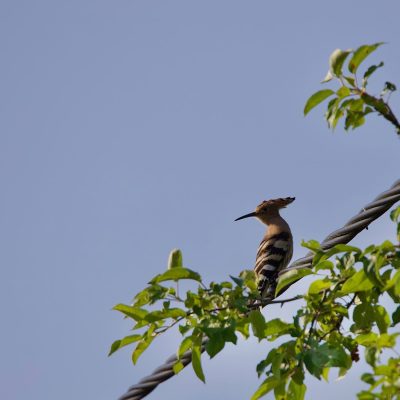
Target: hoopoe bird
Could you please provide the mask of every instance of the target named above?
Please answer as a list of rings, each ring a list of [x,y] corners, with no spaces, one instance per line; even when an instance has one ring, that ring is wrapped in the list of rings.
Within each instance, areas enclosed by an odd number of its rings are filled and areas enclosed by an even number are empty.
[[[293,251],[293,240],[291,231],[289,225],[280,215],[279,210],[284,208],[295,200],[295,197],[280,198],[264,201],[256,207],[255,211],[237,218],[235,221],[250,217],[255,217],[268,226],[265,235],[258,248],[254,270],[258,281],[258,289],[262,299],[274,297],[278,274],[282,270],[287,267],[292,257]]]

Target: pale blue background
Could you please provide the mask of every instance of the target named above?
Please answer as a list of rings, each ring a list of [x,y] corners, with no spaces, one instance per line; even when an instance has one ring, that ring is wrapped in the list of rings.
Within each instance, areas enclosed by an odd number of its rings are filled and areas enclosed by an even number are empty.
[[[296,201],[284,213],[293,228],[296,244],[295,258],[304,254],[300,239],[320,239],[345,221],[399,177],[399,140],[387,122],[372,115],[366,127],[346,135],[341,125],[334,134],[327,130],[321,106],[305,119],[301,113],[307,96],[320,88],[319,81],[326,75],[328,55],[337,47],[347,48],[378,41],[389,42],[371,57],[371,62],[385,61],[385,68],[377,73],[372,90],[378,93],[385,79],[400,84],[400,6],[398,1],[365,2],[280,1],[107,1],[3,0],[0,6],[1,71],[0,76],[1,281],[0,292],[1,317],[0,398],[5,400],[82,399],[114,399],[176,350],[177,334],[159,339],[133,368],[128,349],[107,359],[110,342],[129,333],[130,324],[110,309],[118,302],[127,302],[154,275],[164,270],[170,248],[182,247],[186,266],[200,271],[206,281],[221,280],[252,266],[263,228],[256,220],[233,223],[233,219],[253,209],[261,200],[277,196],[296,196]],[[272,345],[245,342],[204,363],[207,385],[200,383],[190,368],[155,391],[149,398],[165,400],[190,395],[192,399],[248,398],[258,385],[254,367]],[[339,383],[324,384],[311,379],[308,398],[353,398],[359,387],[360,367]],[[360,245],[395,237],[387,215],[353,242]],[[266,319],[276,315],[290,318],[291,306],[265,310]],[[392,95],[393,109],[399,111],[399,95]],[[304,291],[304,282],[292,288],[290,294]]]

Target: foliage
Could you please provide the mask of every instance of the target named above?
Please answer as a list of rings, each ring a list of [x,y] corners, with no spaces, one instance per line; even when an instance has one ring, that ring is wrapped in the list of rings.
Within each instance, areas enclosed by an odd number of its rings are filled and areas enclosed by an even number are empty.
[[[390,299],[393,304],[400,302],[400,253],[399,246],[389,241],[370,246],[364,250],[352,246],[338,245],[328,251],[323,251],[316,240],[302,244],[314,252],[313,267],[306,272],[316,277],[305,294],[290,300],[304,300],[290,322],[279,319],[266,320],[258,308],[250,305],[259,300],[253,271],[243,271],[239,277],[231,277],[231,281],[205,284],[198,273],[182,267],[173,268],[153,278],[145,289],[136,295],[131,305],[118,304],[115,309],[134,321],[133,330],[140,332],[116,341],[111,346],[110,354],[127,345],[136,343],[131,360],[135,363],[156,337],[176,326],[183,337],[177,352],[178,360],[174,367],[175,374],[184,367],[180,360],[186,351],[192,352],[192,366],[199,379],[205,381],[201,360],[201,348],[204,338],[209,338],[205,348],[211,359],[223,350],[226,343],[237,343],[238,335],[246,339],[253,335],[260,341],[272,342],[279,338],[281,343],[271,349],[257,365],[257,374],[266,377],[251,399],[255,400],[274,390],[276,399],[303,399],[306,391],[304,380],[307,373],[317,378],[327,380],[330,369],[337,369],[339,376],[343,376],[359,358],[360,347],[364,349],[365,358],[372,371],[362,374],[362,380],[370,386],[359,394],[359,399],[395,399],[400,390],[400,359],[396,353],[385,363],[380,361],[382,352],[386,349],[394,350],[399,333],[390,329],[400,323],[400,305],[390,316],[387,309],[381,305],[383,298]],[[195,285],[181,297],[176,293],[175,282],[186,278]],[[391,214],[400,232],[400,206]],[[280,285],[294,282],[283,274]],[[302,273],[294,278],[299,279]]]
[[[400,357],[396,350],[400,320],[400,206],[389,215],[397,227],[397,243],[386,241],[379,245],[372,245],[363,250],[353,246],[337,245],[325,252],[317,241],[303,242],[303,246],[314,252],[312,268],[288,271],[280,277],[276,290],[277,296],[287,287],[308,274],[314,277],[306,293],[290,299],[265,301],[259,298],[254,272],[246,270],[229,281],[206,284],[198,273],[183,266],[181,250],[176,249],[171,252],[167,270],[150,280],[148,286],[134,297],[132,304],[118,304],[113,308],[132,321],[134,333],[114,342],[111,346],[109,355],[126,346],[133,344],[132,360],[134,364],[158,336],[175,327],[183,337],[177,351],[177,361],[173,367],[176,375],[185,367],[182,361],[184,354],[191,354],[193,371],[205,383],[201,359],[204,348],[211,359],[224,349],[226,343],[237,344],[238,336],[247,339],[253,335],[260,342],[273,342],[279,340],[259,362],[256,368],[257,374],[264,379],[251,398],[256,400],[271,392],[280,400],[303,400],[306,392],[305,377],[308,375],[328,381],[331,369],[335,369],[339,376],[344,376],[359,359],[361,349],[370,370],[362,374],[361,379],[368,386],[358,394],[358,400],[400,400]],[[360,127],[364,122],[364,117],[371,112],[378,112],[393,124],[400,133],[400,126],[383,96],[395,90],[395,85],[387,82],[383,94],[378,98],[366,93],[369,77],[384,64],[372,65],[366,70],[360,86],[356,74],[360,65],[368,55],[383,43],[360,46],[357,50],[337,50],[330,56],[330,69],[323,83],[337,78],[342,86],[335,92],[327,88],[312,95],[305,106],[305,114],[328,97],[335,96],[329,102],[326,116],[329,126],[334,128],[340,118],[345,117],[345,129]],[[274,319],[266,320],[259,307],[275,303],[283,304],[290,301],[302,301],[291,320]],[[177,286],[183,279],[192,288],[180,296]],[[342,71],[347,60],[347,68],[350,74],[345,76]]]
[[[331,55],[329,61],[329,70],[322,83],[329,82],[334,79],[339,82],[340,86],[336,91],[330,89],[326,89],[318,91],[311,96],[306,103],[303,114],[307,115],[312,109],[325,100],[330,97],[325,115],[329,127],[335,129],[339,120],[344,117],[344,127],[346,131],[350,128],[354,129],[364,124],[366,115],[376,112],[392,123],[395,127],[398,134],[400,134],[400,124],[388,104],[391,93],[396,90],[396,86],[390,82],[385,82],[383,89],[379,96],[373,96],[367,92],[367,87],[370,77],[380,68],[384,65],[383,61],[376,65],[371,65],[366,69],[360,82],[357,72],[362,62],[383,43],[382,42],[369,45],[365,45],[361,46],[355,50],[343,50],[337,49]],[[347,60],[347,72],[342,71]]]

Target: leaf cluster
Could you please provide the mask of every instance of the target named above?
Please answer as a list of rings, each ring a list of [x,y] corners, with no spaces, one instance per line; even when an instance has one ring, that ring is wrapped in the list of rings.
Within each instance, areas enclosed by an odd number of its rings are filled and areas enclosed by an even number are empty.
[[[329,59],[329,70],[322,83],[329,82],[336,79],[340,86],[337,90],[329,89],[325,89],[315,92],[307,101],[304,110],[304,115],[307,115],[312,109],[330,97],[325,115],[329,128],[335,129],[340,119],[344,118],[344,126],[345,130],[354,129],[362,126],[365,122],[365,117],[371,113],[377,113],[392,123],[395,127],[398,134],[400,134],[400,124],[393,113],[388,103],[391,93],[396,90],[396,86],[390,82],[385,82],[383,89],[379,96],[373,96],[367,92],[367,87],[370,77],[380,68],[384,65],[383,61],[375,65],[370,65],[364,72],[360,81],[358,74],[359,67],[363,61],[383,43],[379,42],[371,45],[363,45],[354,50],[351,49],[347,50],[336,49],[331,55]],[[347,69],[346,73],[343,69]]]
[[[258,297],[253,271],[243,271],[239,277],[231,277],[232,281],[226,281],[219,283],[211,282],[207,287],[203,282],[201,276],[195,271],[179,266],[171,267],[171,261],[168,270],[153,278],[147,287],[135,296],[131,305],[121,304],[116,305],[113,309],[123,313],[126,317],[135,321],[132,330],[141,332],[113,342],[110,351],[110,355],[124,346],[137,342],[136,346],[132,354],[132,360],[135,364],[140,356],[157,336],[176,326],[184,338],[177,352],[178,358],[174,370],[177,374],[183,367],[181,360],[182,356],[189,350],[192,354],[192,365],[195,372],[201,380],[205,380],[201,365],[200,355],[203,338],[208,337],[206,350],[211,358],[221,351],[228,342],[236,344],[238,332],[244,337],[249,337],[250,318],[254,318],[254,314],[248,315],[247,305]],[[194,290],[188,290],[183,297],[179,296],[175,285],[181,280],[187,280],[196,285]],[[181,264],[181,254],[178,258]]]

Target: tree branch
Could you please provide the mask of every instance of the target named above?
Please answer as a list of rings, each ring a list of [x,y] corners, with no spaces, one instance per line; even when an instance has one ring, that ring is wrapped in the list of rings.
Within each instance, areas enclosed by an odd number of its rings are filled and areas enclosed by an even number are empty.
[[[248,306],[248,308],[253,309],[260,307],[265,307],[266,305],[273,304],[279,304],[283,305],[285,303],[295,301],[304,298],[304,296],[300,295],[298,295],[291,298],[280,300],[276,300],[264,299],[256,302]]]

